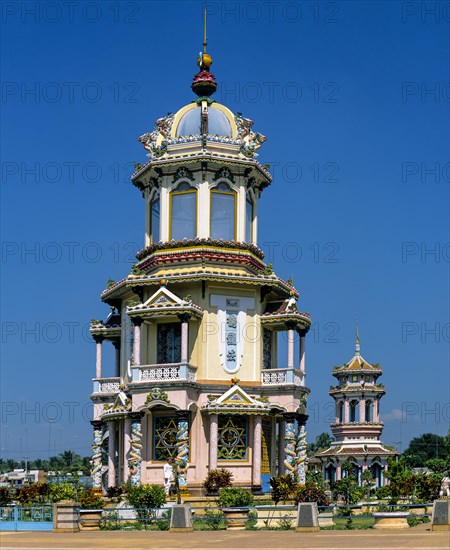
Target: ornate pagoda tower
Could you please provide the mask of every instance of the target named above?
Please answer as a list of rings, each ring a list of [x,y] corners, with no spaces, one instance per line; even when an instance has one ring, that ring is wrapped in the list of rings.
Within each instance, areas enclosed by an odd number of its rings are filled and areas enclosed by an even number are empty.
[[[110,281],[100,298],[113,309],[105,321],[93,320],[90,329],[97,346],[95,384],[91,398],[94,403],[92,475],[95,489],[125,482],[163,483],[163,463],[171,456],[179,463],[190,493],[199,492],[209,470],[224,467],[232,471],[235,483],[261,491],[261,475],[296,471],[304,477],[306,401],[309,390],[305,385],[305,337],[310,327],[310,316],[297,308],[298,290],[275,274],[258,247],[258,201],[271,180],[269,170],[258,162],[256,152],[267,138],[253,130],[253,122],[211,99],[218,85],[210,69],[212,61],[205,46],[198,60],[200,71],[193,77],[192,90],[198,97],[180,109],[157,120],[154,129],[138,138],[147,151],[148,162],[137,166],[131,182],[141,192],[145,206],[145,244],[129,274],[117,282]],[[105,373],[101,348],[109,342],[115,346],[115,368]],[[287,363],[279,363],[277,350],[284,342],[279,333],[287,332]],[[296,339],[299,347],[299,363],[294,365]],[[107,466],[101,456],[107,453]]]
[[[384,386],[376,381],[383,372],[378,364],[370,364],[361,356],[359,338],[357,334],[355,348],[355,353],[351,360],[343,365],[333,368],[333,375],[338,379],[338,385],[330,388],[329,393],[335,401],[335,422],[331,424],[331,430],[335,438],[330,448],[315,455],[322,461],[324,478],[331,484],[341,479],[345,474],[341,469],[342,463],[347,461],[353,464],[353,469],[360,485],[362,472],[370,470],[378,488],[386,484],[384,473],[387,469],[387,459],[399,453],[385,448],[380,440],[384,424],[380,420],[380,410],[379,405],[381,397],[385,394]]]

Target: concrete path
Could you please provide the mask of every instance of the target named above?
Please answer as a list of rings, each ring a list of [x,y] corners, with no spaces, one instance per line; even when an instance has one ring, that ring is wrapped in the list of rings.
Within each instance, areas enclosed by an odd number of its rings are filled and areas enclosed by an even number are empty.
[[[136,531],[86,532],[59,534],[51,532],[0,533],[0,546],[1,550],[18,549],[50,550],[63,549],[108,549],[124,548],[131,550],[151,550],[155,549],[174,550],[193,548],[197,550],[222,549],[257,549],[284,550],[288,549],[343,550],[439,550],[450,550],[450,532],[431,532],[428,525],[405,530],[395,530],[384,532],[370,530],[350,531],[323,531],[316,533],[298,533],[286,531],[209,531],[180,534],[153,531],[149,532]]]

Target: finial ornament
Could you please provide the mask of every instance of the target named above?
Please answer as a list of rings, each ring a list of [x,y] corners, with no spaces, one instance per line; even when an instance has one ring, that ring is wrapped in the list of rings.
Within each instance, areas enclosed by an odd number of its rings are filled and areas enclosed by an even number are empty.
[[[360,342],[359,337],[358,322],[358,318],[356,321],[356,331],[355,350],[355,355],[360,355]]]
[[[199,52],[199,56],[197,60],[197,64],[201,71],[195,75],[191,87],[194,92],[200,97],[208,97],[214,93],[217,88],[217,84],[215,80],[214,75],[209,71],[212,63],[212,57],[206,52],[207,44],[206,19],[207,17],[206,6],[204,6],[203,15],[203,51]]]

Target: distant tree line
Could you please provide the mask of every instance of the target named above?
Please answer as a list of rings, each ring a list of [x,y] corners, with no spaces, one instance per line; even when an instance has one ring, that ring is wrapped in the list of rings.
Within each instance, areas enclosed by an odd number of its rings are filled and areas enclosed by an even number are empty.
[[[88,475],[90,471],[90,457],[84,457],[70,450],[67,450],[58,455],[50,457],[47,459],[42,459],[38,458],[27,462],[27,470],[39,470],[59,472],[65,474],[71,473],[73,474],[77,472],[82,471],[84,475]],[[18,468],[24,468],[25,464],[24,461],[20,462],[12,459],[4,459],[0,458],[0,473],[10,472],[11,471]]]

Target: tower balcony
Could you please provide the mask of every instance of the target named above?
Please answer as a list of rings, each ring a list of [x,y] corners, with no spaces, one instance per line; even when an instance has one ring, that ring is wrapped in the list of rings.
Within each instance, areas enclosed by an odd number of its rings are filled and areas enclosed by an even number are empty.
[[[261,375],[261,381],[263,386],[272,386],[287,385],[304,386],[304,373],[298,369],[292,368],[277,368],[273,369],[266,369],[262,370]]]
[[[151,383],[156,382],[160,383],[169,382],[195,382],[197,367],[186,363],[172,363],[168,364],[137,365],[132,367],[132,384],[141,383]]]
[[[120,377],[110,377],[106,378],[93,378],[93,394],[114,395],[118,393],[120,389]]]

